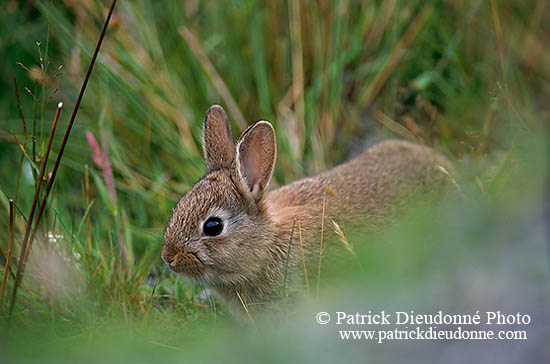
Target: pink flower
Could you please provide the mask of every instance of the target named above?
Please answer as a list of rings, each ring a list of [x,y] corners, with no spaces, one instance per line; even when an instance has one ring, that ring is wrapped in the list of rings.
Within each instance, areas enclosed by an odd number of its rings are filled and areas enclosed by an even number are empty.
[[[92,151],[92,159],[95,164],[100,168],[103,169],[103,160],[104,160],[102,151],[96,139],[93,134],[89,131],[87,129],[86,133],[86,137],[89,145]]]

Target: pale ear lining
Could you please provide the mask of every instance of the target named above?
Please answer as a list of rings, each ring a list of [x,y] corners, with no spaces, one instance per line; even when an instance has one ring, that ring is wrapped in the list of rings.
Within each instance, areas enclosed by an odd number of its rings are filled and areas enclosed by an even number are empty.
[[[205,117],[203,135],[203,149],[208,173],[221,169],[230,168],[235,157],[235,146],[228,118],[223,108],[218,105],[213,105],[208,110]]]
[[[239,176],[244,186],[255,197],[259,197],[268,184],[272,176],[276,159],[277,150],[275,133],[273,128],[269,122],[265,121],[259,121],[247,129],[240,138],[236,150],[236,168]]]

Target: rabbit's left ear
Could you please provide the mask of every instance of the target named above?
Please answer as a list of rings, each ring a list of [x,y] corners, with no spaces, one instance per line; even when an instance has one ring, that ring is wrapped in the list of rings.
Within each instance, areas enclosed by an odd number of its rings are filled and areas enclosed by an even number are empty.
[[[230,168],[235,158],[235,146],[228,118],[223,108],[218,105],[214,105],[207,111],[204,123],[204,138],[203,143],[204,155],[208,172],[209,173],[217,170]]]
[[[251,195],[256,200],[260,199],[272,176],[275,164],[277,151],[275,132],[271,124],[266,121],[258,121],[243,132],[237,144],[236,151],[236,169],[242,186],[246,193]]]

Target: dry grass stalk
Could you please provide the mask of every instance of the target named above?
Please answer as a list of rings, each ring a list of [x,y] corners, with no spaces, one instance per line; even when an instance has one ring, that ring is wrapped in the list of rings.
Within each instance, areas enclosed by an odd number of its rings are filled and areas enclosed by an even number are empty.
[[[302,261],[304,270],[304,274],[308,297],[310,296],[310,290],[308,274],[307,270],[307,266],[306,264],[304,251],[303,244],[302,234],[300,220],[298,220],[299,241],[300,242],[301,252]]]
[[[333,220],[332,223],[333,223],[334,231],[338,237],[338,240],[342,243],[346,250],[347,250],[353,255],[355,255],[355,252],[353,246],[349,241],[342,230],[337,222]]]
[[[90,197],[89,174],[89,167],[87,163],[85,166],[85,174],[84,178],[85,186],[85,195],[87,215],[86,218],[87,230],[88,250],[88,254],[90,258],[92,254],[92,242],[91,229],[90,206]]]
[[[183,25],[178,32],[182,36],[189,46],[191,50],[209,77],[228,108],[233,117],[241,130],[244,130],[248,125],[236,102],[232,96],[227,86],[206,54],[200,44],[198,40],[188,28]]]
[[[317,277],[317,297],[319,294],[320,284],[321,268],[322,262],[322,258],[324,251],[325,247],[324,246],[324,234],[325,216],[326,198],[324,197],[323,199],[321,229],[320,247],[319,250],[318,268]]]
[[[405,51],[412,43],[428,19],[432,11],[432,7],[430,4],[426,4],[421,11],[411,23],[391,53],[388,60],[380,71],[368,85],[366,89],[359,95],[359,104],[363,106],[368,106],[374,99],[388,78],[399,62]]]
[[[254,327],[255,329],[256,327],[255,323],[249,311],[247,306],[241,296],[237,290],[236,292],[237,296],[239,299],[248,317],[248,318],[251,322]]]

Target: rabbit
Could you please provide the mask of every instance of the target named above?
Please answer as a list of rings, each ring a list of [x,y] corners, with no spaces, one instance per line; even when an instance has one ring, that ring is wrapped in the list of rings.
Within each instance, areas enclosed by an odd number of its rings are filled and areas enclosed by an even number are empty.
[[[275,303],[281,301],[281,287],[283,280],[290,289],[299,285],[303,257],[319,257],[322,222],[326,234],[334,222],[342,226],[376,227],[394,216],[411,194],[428,193],[445,184],[452,167],[446,158],[427,147],[400,140],[387,140],[374,145],[354,159],[315,176],[301,179],[269,192],[267,190],[275,166],[277,151],[275,131],[268,121],[258,121],[246,129],[235,144],[227,115],[221,106],[214,105],[207,111],[204,123],[203,146],[207,172],[178,202],[164,232],[162,258],[173,271],[195,279],[213,291],[236,317],[265,312]],[[290,248],[292,233],[295,249]]]

